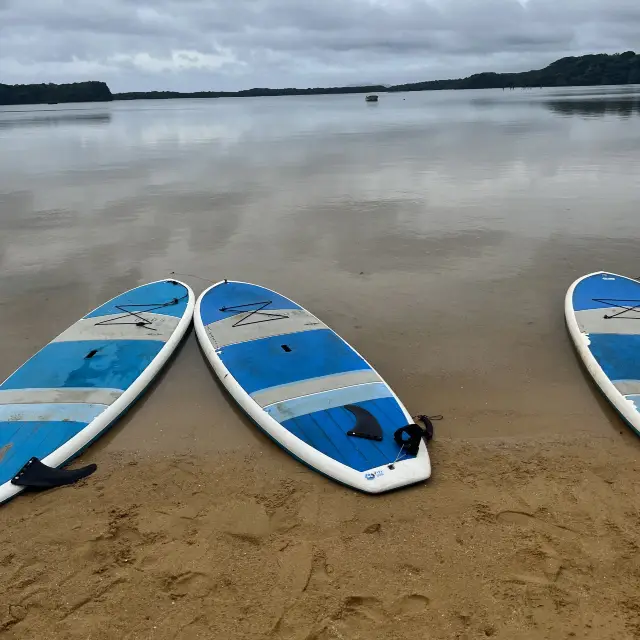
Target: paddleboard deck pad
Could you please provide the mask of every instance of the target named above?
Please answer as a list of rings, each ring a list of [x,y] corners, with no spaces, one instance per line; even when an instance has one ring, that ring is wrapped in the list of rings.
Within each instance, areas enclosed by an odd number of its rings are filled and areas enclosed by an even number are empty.
[[[102,434],[140,395],[160,370],[185,334],[190,324],[195,303],[193,292],[188,286],[173,280],[163,280],[138,287],[120,295],[90,313],[69,328],[42,349],[0,385],[0,504],[24,489],[12,482],[33,458],[54,469],[68,462]]]
[[[430,462],[424,438],[419,437],[407,442],[411,428],[396,436],[398,430],[411,424],[413,420],[396,395],[366,360],[324,323],[301,306],[274,291],[248,283],[225,281],[208,288],[197,301],[194,319],[197,337],[205,355],[223,384],[248,415],[278,444],[303,463],[344,484],[369,493],[379,493],[424,480],[430,476]]]
[[[565,301],[565,313],[568,329],[583,362],[603,393],[630,426],[640,435],[640,281],[607,272],[598,272],[584,276],[570,286]]]

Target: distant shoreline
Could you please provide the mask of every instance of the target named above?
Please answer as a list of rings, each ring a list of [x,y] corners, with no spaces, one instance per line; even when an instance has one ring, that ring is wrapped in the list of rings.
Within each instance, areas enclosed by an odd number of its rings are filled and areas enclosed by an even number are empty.
[[[458,79],[439,80],[393,85],[368,85],[343,87],[295,88],[255,88],[238,91],[204,91],[192,92],[156,91],[112,93],[106,83],[96,81],[67,84],[8,85],[0,84],[0,105],[69,103],[74,102],[101,102],[117,100],[213,98],[234,97],[261,97],[299,95],[322,95],[477,89],[500,88],[505,89],[551,87],[640,84],[640,56],[631,50],[620,54],[593,54],[559,59],[542,69],[516,73],[503,73],[485,72]]]

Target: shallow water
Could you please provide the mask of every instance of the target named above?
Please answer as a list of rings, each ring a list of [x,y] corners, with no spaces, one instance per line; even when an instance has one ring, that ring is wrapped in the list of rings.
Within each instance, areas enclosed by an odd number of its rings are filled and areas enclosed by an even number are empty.
[[[382,95],[378,104],[366,104],[362,95],[135,102],[0,108],[0,379],[8,375],[36,350],[93,307],[127,288],[177,272],[213,279],[242,279],[274,288],[310,309],[352,343],[393,386],[412,413],[444,413],[436,433],[443,437],[520,436],[584,432],[589,436],[629,435],[581,371],[564,328],[563,299],[567,288],[577,276],[600,268],[633,276],[640,274],[637,243],[640,226],[640,87],[581,88],[521,91],[428,92]],[[106,449],[175,452],[246,447],[273,449],[222,393],[191,336],[157,386],[98,446]],[[198,294],[208,283],[183,275]]]

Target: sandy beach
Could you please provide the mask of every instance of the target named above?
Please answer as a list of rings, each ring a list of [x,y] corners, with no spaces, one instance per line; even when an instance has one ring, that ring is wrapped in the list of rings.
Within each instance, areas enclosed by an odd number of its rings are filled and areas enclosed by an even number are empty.
[[[196,638],[325,640],[370,638],[405,639],[555,638],[632,639],[640,635],[640,610],[638,606],[640,500],[637,453],[613,436],[586,442],[574,439],[533,439],[474,441],[439,437],[432,445],[435,473],[429,483],[389,495],[367,496],[342,488],[303,468],[283,454],[257,450],[245,455],[135,457],[105,453],[97,473],[81,485],[19,498],[0,511],[2,613],[0,626],[6,639],[49,638],[87,639],[126,638],[189,639]]]
[[[246,640],[571,640],[628,640],[640,638],[640,440],[614,413],[580,366],[563,322],[564,295],[573,280],[597,269],[638,276],[637,226],[638,120],[615,110],[621,93],[581,96],[582,88],[531,92],[437,92],[389,96],[368,111],[361,96],[123,103],[68,109],[62,105],[0,115],[0,381],[44,345],[94,307],[127,289],[177,273],[199,293],[213,280],[227,278],[259,283],[293,298],[333,328],[370,361],[413,414],[443,414],[430,447],[434,476],[423,484],[385,495],[367,496],[333,483],[299,464],[260,433],[223,392],[201,355],[192,332],[157,381],[128,414],[72,464],[98,463],[97,473],[77,485],[19,497],[0,508],[0,636],[9,640],[195,639]]]

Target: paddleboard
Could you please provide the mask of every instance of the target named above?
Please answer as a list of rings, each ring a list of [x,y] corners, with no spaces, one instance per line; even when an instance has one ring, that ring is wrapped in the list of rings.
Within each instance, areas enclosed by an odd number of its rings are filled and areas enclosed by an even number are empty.
[[[195,303],[193,291],[185,284],[171,280],[163,280],[135,288],[116,297],[85,316],[44,347],[0,385],[0,504],[23,490],[10,481],[33,456],[50,467],[56,468],[65,464],[101,435],[141,394],[160,370],[189,328]]]
[[[640,434],[640,281],[619,275],[605,272],[596,272],[582,277],[572,284],[567,293],[565,303],[565,313],[567,325],[578,352],[600,389],[630,426]]]
[[[194,323],[198,340],[207,359],[225,387],[254,422],[281,447],[310,467],[344,484],[369,493],[379,493],[427,479],[431,472],[429,456],[423,437],[417,438],[417,451],[411,452],[394,437],[397,430],[414,422],[396,395],[373,368],[360,354],[313,314],[289,299],[269,289],[243,282],[223,281],[203,291],[196,304]]]

